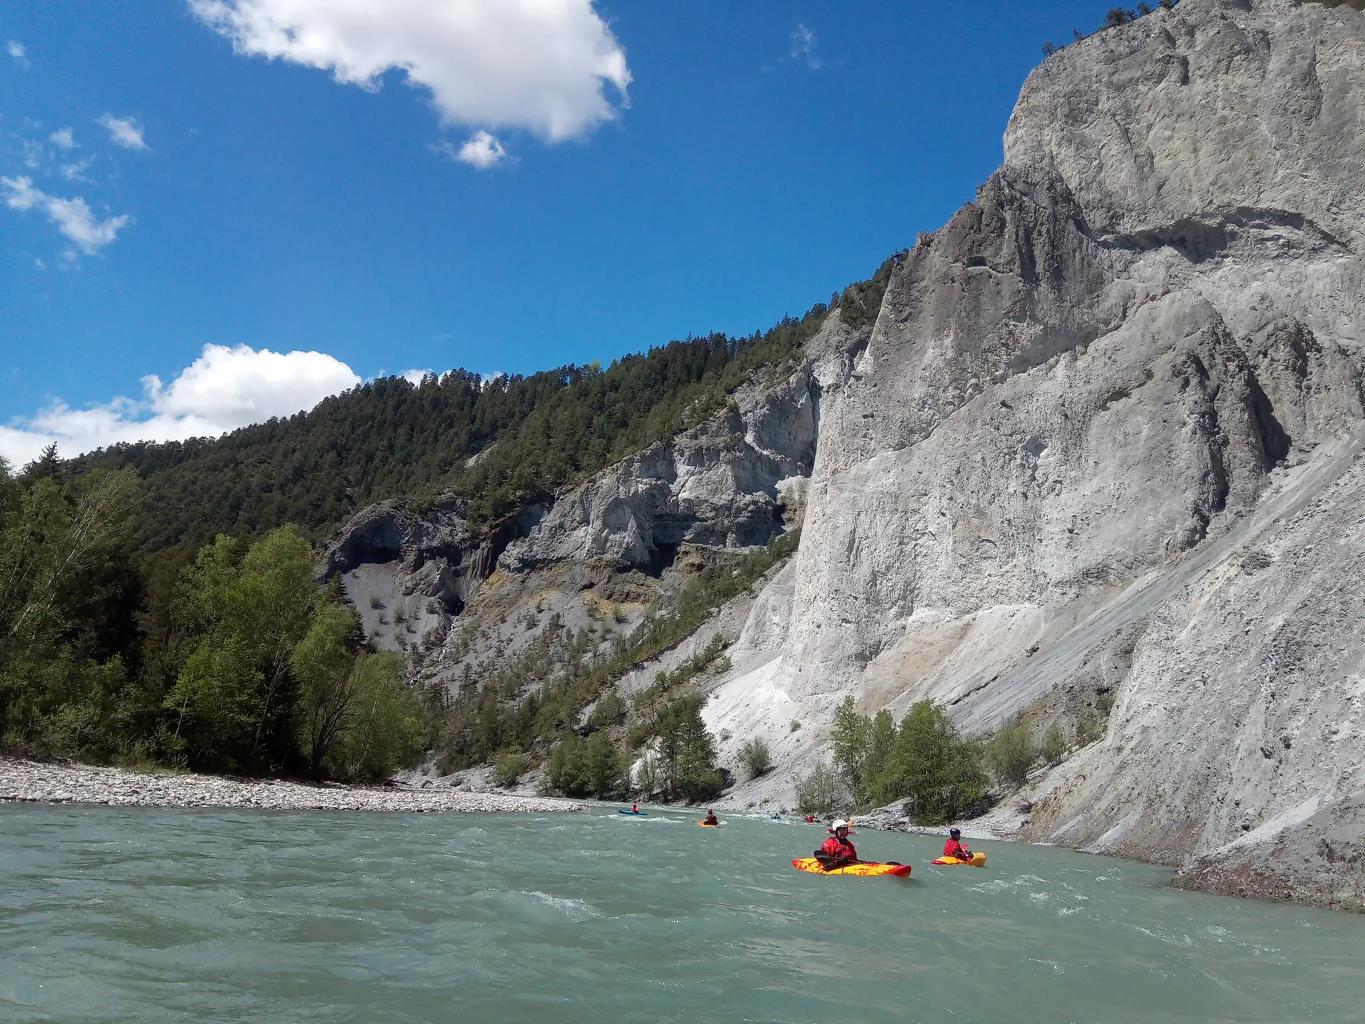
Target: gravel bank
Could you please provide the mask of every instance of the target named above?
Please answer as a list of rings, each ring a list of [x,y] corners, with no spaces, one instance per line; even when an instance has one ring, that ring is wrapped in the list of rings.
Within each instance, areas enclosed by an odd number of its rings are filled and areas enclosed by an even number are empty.
[[[27,802],[99,804],[121,806],[246,808],[272,810],[333,810],[399,812],[456,812],[523,813],[574,812],[583,809],[577,802],[559,799],[461,791],[318,785],[276,780],[244,780],[193,774],[157,773],[105,767],[51,764],[0,758],[0,803]]]

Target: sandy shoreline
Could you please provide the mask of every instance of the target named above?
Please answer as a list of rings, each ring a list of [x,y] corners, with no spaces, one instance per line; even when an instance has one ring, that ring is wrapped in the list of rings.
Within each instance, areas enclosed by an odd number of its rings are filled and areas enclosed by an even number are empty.
[[[318,785],[282,780],[248,780],[187,773],[152,772],[100,766],[55,764],[0,758],[0,803],[70,803],[118,806],[243,808],[271,810],[333,810],[387,812],[563,813],[583,810],[581,805],[571,800],[439,789],[410,790],[401,788]]]

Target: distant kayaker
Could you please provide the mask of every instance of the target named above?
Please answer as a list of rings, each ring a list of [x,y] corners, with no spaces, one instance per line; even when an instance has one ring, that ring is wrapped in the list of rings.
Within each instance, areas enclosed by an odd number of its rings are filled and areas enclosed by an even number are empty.
[[[631,807],[631,814],[637,814],[641,813],[638,807],[638,803],[633,801]]]
[[[702,823],[708,826],[717,826],[719,823],[717,818],[713,810],[708,808],[707,814]]]
[[[816,820],[813,814],[807,814],[805,817],[805,823],[815,823]]]
[[[951,828],[949,838],[945,844],[942,856],[947,857],[953,857],[963,861],[970,861],[972,857],[972,852],[960,842],[961,834],[958,828]]]
[[[832,824],[829,837],[814,855],[827,870],[841,867],[859,862],[855,846],[847,839],[850,834],[849,823],[843,819],[836,819]]]

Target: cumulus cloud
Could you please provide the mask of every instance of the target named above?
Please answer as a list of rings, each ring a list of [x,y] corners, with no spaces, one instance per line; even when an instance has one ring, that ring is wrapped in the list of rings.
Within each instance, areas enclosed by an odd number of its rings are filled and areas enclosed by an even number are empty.
[[[820,70],[825,63],[819,52],[819,42],[816,33],[803,23],[798,22],[791,34],[790,57],[794,60],[803,63],[810,70]]]
[[[551,143],[579,137],[617,116],[631,79],[624,51],[590,0],[327,0],[187,0],[195,16],[231,41],[239,53],[288,61],[331,72],[336,81],[376,90],[387,71],[401,71],[410,85],[427,90],[440,117],[447,124],[525,129]]]
[[[106,112],[97,119],[97,123],[105,129],[113,143],[123,148],[144,151],[149,149],[144,138],[143,128],[135,119],[118,117]]]
[[[246,346],[206,345],[197,359],[166,384],[155,374],[142,378],[142,399],[119,398],[77,409],[59,400],[32,417],[18,419],[0,427],[0,453],[18,467],[36,458],[44,446],[55,441],[64,457],[122,442],[183,440],[193,437],[216,436],[245,425],[310,409],[325,397],[359,384],[361,379],[343,362],[320,351],[275,352]]]
[[[507,156],[507,152],[501,141],[485,130],[479,130],[458,147],[447,141],[440,143],[436,148],[454,160],[465,163],[478,169],[488,169],[502,162]]]
[[[69,127],[65,127],[52,132],[49,136],[50,141],[58,148],[62,150],[70,150],[76,146],[74,139],[73,130]]]
[[[12,178],[0,177],[0,188],[3,192],[6,204],[12,209],[22,212],[37,209],[46,214],[49,219],[65,237],[87,255],[91,255],[115,241],[118,234],[132,220],[127,214],[101,219],[94,214],[84,199],[78,196],[70,199],[53,196],[35,187],[28,175]]]

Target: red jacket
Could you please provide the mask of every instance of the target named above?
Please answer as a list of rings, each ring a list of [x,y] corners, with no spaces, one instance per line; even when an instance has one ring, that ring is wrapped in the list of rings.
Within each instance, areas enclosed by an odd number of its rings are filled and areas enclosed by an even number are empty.
[[[943,852],[944,857],[954,857],[963,860],[969,860],[971,855],[967,848],[963,847],[959,840],[949,838],[945,844]]]
[[[842,839],[832,834],[824,843],[821,848],[821,852],[830,856],[853,860],[857,859],[856,848],[846,839]]]

